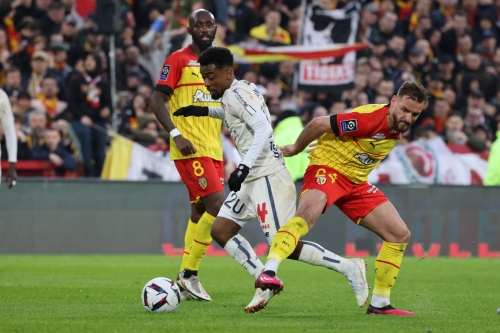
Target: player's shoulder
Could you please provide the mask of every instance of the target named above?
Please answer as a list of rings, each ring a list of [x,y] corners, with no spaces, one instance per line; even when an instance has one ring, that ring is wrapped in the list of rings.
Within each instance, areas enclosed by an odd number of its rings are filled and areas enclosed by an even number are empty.
[[[188,44],[188,46],[187,46],[176,51],[170,54],[167,58],[165,62],[165,64],[170,65],[180,65],[184,67],[185,66],[199,66],[196,56],[195,57]]]
[[[366,104],[368,105],[363,105],[355,108],[351,110],[351,114],[352,113],[371,114],[376,115],[380,113],[384,113],[386,112],[389,105],[385,104]]]

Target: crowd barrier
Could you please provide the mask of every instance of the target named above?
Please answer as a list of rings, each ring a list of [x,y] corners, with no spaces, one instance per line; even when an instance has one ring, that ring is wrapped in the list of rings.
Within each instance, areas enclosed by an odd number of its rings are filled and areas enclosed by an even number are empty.
[[[5,182],[0,189],[0,253],[9,254],[132,254],[163,253],[167,255],[181,255],[185,228],[190,212],[187,191],[182,183],[154,182],[138,182],[38,179],[20,179],[15,189],[7,190]],[[389,198],[410,228],[413,236],[405,254],[421,257],[448,256],[464,258],[473,256],[482,257],[500,257],[500,187],[464,186],[397,186],[385,185],[379,187]],[[305,239],[317,242],[336,253],[349,256],[362,256],[375,255],[382,242],[379,237],[348,220],[336,207],[332,206],[320,219]],[[268,247],[259,224],[256,220],[243,228],[242,233],[255,248],[258,255],[265,255]],[[225,255],[225,251],[213,243],[206,255]]]

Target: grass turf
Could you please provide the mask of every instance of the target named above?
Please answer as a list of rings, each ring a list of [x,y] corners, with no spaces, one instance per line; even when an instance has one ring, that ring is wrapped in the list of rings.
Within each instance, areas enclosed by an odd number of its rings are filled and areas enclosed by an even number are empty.
[[[338,330],[349,332],[500,332],[500,317],[495,311],[500,305],[500,290],[498,282],[500,270],[500,259],[405,259],[392,296],[392,305],[417,312],[417,317],[367,316],[366,307],[358,308],[351,290],[344,277],[332,271],[292,261],[282,263],[279,273],[285,284],[285,291],[271,300],[267,309],[255,314],[247,314],[242,311],[253,295],[253,279],[229,257],[203,258],[200,275],[201,282],[215,301],[209,303],[192,301],[182,303],[174,313],[149,313],[143,309],[140,300],[141,289],[148,280],[160,276],[175,277],[181,259],[161,256],[14,256],[0,255],[0,332],[236,332],[329,332]],[[373,284],[373,270],[374,258],[369,258],[369,284]]]

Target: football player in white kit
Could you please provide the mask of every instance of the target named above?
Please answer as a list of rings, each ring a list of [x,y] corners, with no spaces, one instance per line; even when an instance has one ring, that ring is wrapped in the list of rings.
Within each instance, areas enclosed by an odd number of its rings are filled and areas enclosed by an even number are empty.
[[[269,111],[262,96],[255,85],[246,81],[235,80],[233,69],[233,56],[228,49],[221,47],[212,47],[203,52],[199,57],[200,71],[207,89],[214,100],[221,99],[222,108],[191,106],[184,107],[174,112],[174,116],[207,116],[222,119],[227,127],[242,160],[241,164],[231,173],[228,182],[230,192],[219,212],[211,232],[213,239],[255,278],[260,274],[264,267],[247,240],[238,233],[242,226],[249,221],[258,219],[265,235],[270,245],[280,225],[295,215],[296,188],[284,163],[282,152],[275,146]],[[329,268],[345,275],[354,291],[359,306],[364,306],[368,297],[368,285],[366,281],[366,265],[363,259],[345,259],[325,249],[320,245],[312,242],[300,241],[296,250],[289,258]],[[264,290],[257,288],[254,297],[245,309],[246,312],[255,312],[263,309],[274,294],[280,291]]]
[[[16,185],[17,177],[16,171],[17,153],[17,138],[14,125],[14,118],[9,98],[4,90],[0,89],[0,122],[3,128],[4,133],[6,141],[6,145],[8,154],[9,167],[6,176],[6,180],[9,189]],[[1,175],[1,168],[0,170],[0,177]],[[1,156],[1,150],[0,153]]]

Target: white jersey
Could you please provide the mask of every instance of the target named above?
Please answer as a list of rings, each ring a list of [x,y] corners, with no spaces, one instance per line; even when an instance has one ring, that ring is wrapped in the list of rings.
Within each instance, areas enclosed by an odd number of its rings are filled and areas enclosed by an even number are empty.
[[[14,125],[14,118],[11,107],[10,101],[8,96],[4,90],[0,89],[0,122],[3,128],[5,136],[9,162],[17,162],[17,138]]]
[[[226,90],[221,100],[222,109],[210,108],[209,115],[215,118],[223,119],[227,127],[242,160],[241,164],[248,166],[251,170],[244,182],[251,181],[266,176],[274,174],[285,168],[284,160],[282,152],[276,148],[270,118],[271,118],[263,97],[254,84],[247,81],[239,81],[235,79],[230,88]]]

